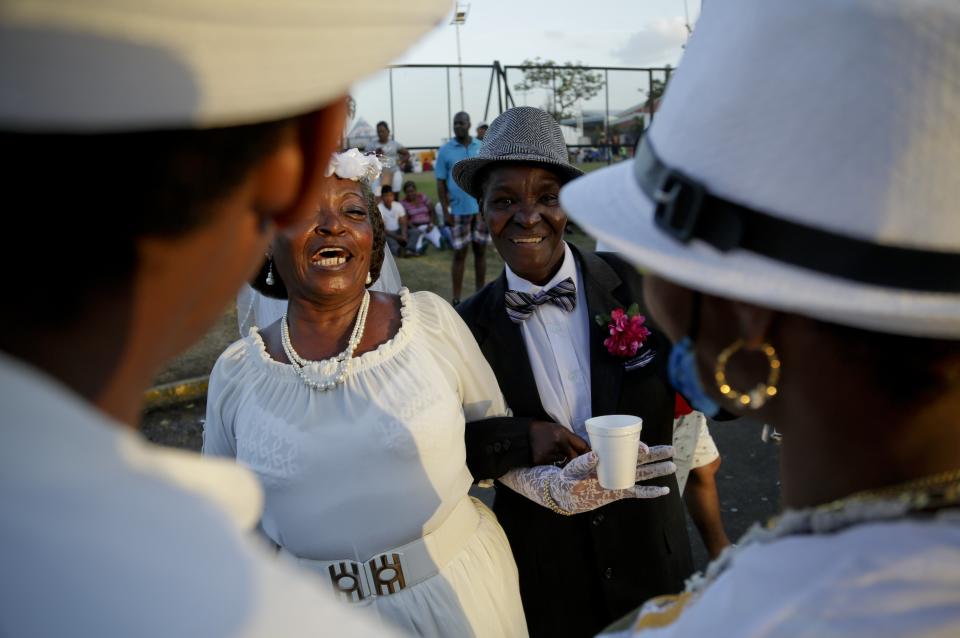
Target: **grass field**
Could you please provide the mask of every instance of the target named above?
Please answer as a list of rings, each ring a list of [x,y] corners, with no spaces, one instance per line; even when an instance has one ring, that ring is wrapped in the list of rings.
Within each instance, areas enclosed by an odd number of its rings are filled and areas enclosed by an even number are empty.
[[[172,362],[156,379],[157,384],[168,383],[209,374],[216,359],[225,348],[239,337],[235,308],[230,307],[205,337],[187,352]],[[452,251],[439,251],[430,246],[425,256],[397,260],[403,284],[412,290],[430,290],[450,301],[452,294],[451,267]],[[417,184],[419,190],[436,202],[437,193],[434,172],[405,175]],[[487,264],[487,281],[494,279],[502,272],[503,263],[492,244],[486,248]],[[476,291],[473,258],[471,253],[467,259],[462,297],[466,298]],[[567,241],[587,250],[592,250],[596,242],[582,233],[578,231],[566,235]],[[594,170],[605,164],[586,164],[581,167],[586,171]]]

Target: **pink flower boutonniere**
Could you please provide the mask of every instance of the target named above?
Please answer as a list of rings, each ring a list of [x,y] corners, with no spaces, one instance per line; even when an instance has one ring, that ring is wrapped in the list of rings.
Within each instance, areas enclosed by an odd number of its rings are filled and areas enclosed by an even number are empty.
[[[608,315],[596,315],[598,325],[607,327],[610,335],[603,343],[611,355],[625,358],[634,357],[651,333],[645,325],[646,317],[640,314],[638,304],[634,303],[626,311],[622,308],[615,309]]]

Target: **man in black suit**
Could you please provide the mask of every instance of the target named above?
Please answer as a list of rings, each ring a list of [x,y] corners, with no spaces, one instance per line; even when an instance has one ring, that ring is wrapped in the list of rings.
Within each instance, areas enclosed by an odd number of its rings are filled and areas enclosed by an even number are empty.
[[[622,356],[614,356],[603,343],[611,335],[607,324],[594,318],[637,304],[643,313],[640,275],[629,265],[612,254],[582,252],[563,241],[566,217],[559,207],[559,187],[581,173],[568,163],[566,147],[557,124],[543,110],[521,107],[507,111],[493,122],[479,156],[457,163],[453,175],[463,189],[478,199],[497,248],[507,264],[504,274],[457,307],[497,376],[501,388],[515,416],[528,418],[467,426],[468,464],[477,479],[498,477],[511,468],[552,461],[563,463],[586,450],[584,420],[594,415],[629,414],[643,417],[642,441],[651,446],[672,443],[675,394],[666,377],[669,342],[655,326]],[[497,483],[495,511],[510,541],[519,570],[524,607],[531,636],[590,636],[649,597],[678,592],[693,568],[679,491],[673,474],[649,482],[672,490],[664,498],[619,500],[591,512],[566,516],[544,507]]]

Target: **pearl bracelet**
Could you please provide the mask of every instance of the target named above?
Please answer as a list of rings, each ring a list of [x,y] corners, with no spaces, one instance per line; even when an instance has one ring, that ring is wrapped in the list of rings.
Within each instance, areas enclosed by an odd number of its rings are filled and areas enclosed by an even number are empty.
[[[550,510],[558,514],[565,516],[572,516],[573,513],[563,509],[553,499],[549,492],[549,482],[545,482],[543,488],[542,495],[545,503]]]

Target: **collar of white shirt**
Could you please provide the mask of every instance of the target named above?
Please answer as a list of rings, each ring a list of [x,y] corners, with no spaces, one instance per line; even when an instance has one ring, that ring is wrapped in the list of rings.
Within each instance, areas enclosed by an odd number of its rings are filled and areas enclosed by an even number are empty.
[[[588,310],[576,260],[570,247],[565,243],[564,261],[555,276],[542,287],[521,278],[507,266],[505,275],[510,289],[533,294],[552,287],[567,278],[572,279],[577,287],[577,306],[573,312],[567,312],[549,304],[538,307],[531,317],[521,325],[521,332],[543,409],[553,420],[581,434],[585,419],[591,417],[591,402]]]
[[[564,241],[564,259],[559,270],[549,282],[542,286],[537,285],[522,278],[513,271],[509,265],[505,265],[505,269],[508,287],[511,290],[533,294],[537,293],[543,290],[548,290],[567,278],[571,278],[577,288],[579,299],[580,282],[575,258],[568,244]]]
[[[24,363],[0,352],[0,384],[4,413],[0,421],[0,481],[5,473],[23,479],[36,477],[40,481],[48,482],[51,476],[66,476],[68,466],[96,476],[100,464],[123,464],[128,471],[150,474],[213,502],[240,528],[250,530],[256,525],[262,512],[263,496],[256,478],[245,468],[228,459],[205,458],[193,452],[158,446],[148,442],[128,427],[111,419],[52,378]],[[66,487],[77,479],[65,479]]]

